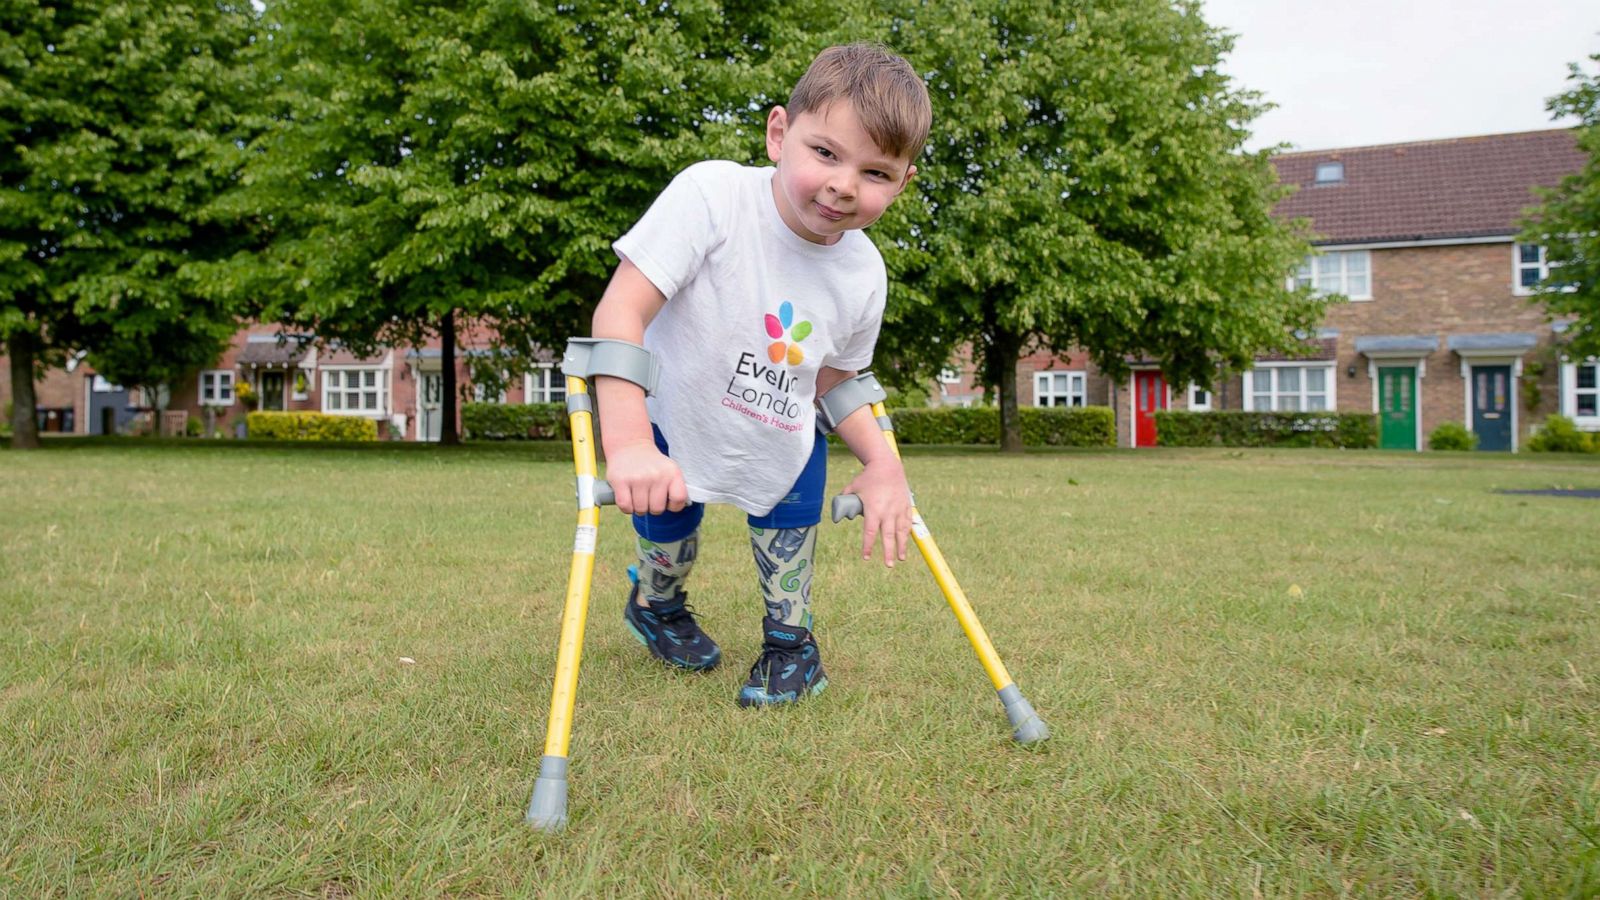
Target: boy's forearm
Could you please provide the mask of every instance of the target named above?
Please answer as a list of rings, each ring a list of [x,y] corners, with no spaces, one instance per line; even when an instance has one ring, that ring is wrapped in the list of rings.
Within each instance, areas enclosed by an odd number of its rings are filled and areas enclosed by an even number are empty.
[[[610,338],[642,345],[646,327],[664,300],[631,264],[624,260],[592,318],[591,335],[597,338]],[[597,405],[602,444],[608,455],[615,449],[639,442],[653,443],[653,437],[643,388],[627,380],[609,376],[597,376],[590,381]]]
[[[864,406],[849,414],[834,430],[864,466],[893,464],[896,468],[900,466],[899,459],[888,443],[869,406]]]

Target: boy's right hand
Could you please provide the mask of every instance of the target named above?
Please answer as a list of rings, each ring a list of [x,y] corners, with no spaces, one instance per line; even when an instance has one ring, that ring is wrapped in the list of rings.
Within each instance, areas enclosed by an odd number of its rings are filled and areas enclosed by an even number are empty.
[[[681,470],[675,462],[659,451],[652,440],[626,444],[616,449],[606,448],[606,478],[615,495],[615,504],[621,512],[632,515],[658,515],[666,511],[678,512],[688,504],[687,490]]]

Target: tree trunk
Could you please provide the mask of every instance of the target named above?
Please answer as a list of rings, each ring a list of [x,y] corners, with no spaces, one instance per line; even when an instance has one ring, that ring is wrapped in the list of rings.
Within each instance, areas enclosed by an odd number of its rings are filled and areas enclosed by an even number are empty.
[[[39,445],[37,421],[37,407],[34,380],[34,336],[27,332],[17,331],[7,337],[7,352],[9,357],[12,387],[12,436],[11,445],[13,449],[37,449]]]
[[[440,444],[453,446],[461,444],[457,424],[457,415],[456,338],[454,312],[453,308],[445,314],[441,323],[442,408],[441,413],[442,418]]]
[[[997,373],[997,387],[1001,427],[1000,448],[1003,453],[1019,453],[1023,450],[1017,392],[1017,365],[1022,343],[1021,336],[997,327],[992,333],[993,338],[990,350],[992,357],[991,370]]]

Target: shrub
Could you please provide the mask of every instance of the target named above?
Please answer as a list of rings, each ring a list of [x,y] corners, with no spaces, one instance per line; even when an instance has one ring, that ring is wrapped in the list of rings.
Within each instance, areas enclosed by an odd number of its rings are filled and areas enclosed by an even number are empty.
[[[1463,424],[1452,422],[1446,422],[1441,424],[1429,434],[1429,448],[1438,451],[1470,451],[1477,445],[1477,436],[1466,429]]]
[[[364,417],[332,415],[310,412],[250,412],[247,417],[247,431],[251,438],[304,441],[377,441],[377,422]]]
[[[564,403],[505,404],[483,403],[467,403],[462,405],[462,425],[468,437],[477,440],[568,440],[570,432],[569,421]]]
[[[1000,436],[999,409],[993,406],[905,408],[891,410],[897,441],[906,444],[998,444]],[[1046,408],[1024,407],[1019,410],[1023,444],[1031,446],[1065,446],[1096,447],[1115,446],[1115,416],[1109,407]]]
[[[1294,412],[1255,412],[1233,411],[1196,412],[1167,410],[1155,412],[1157,442],[1163,446],[1188,447],[1227,446],[1232,447],[1306,447],[1364,449],[1377,446],[1377,417],[1371,414],[1314,411]]]
[[[194,416],[186,416],[183,432],[184,436],[192,438],[197,438],[203,436],[204,427],[202,421],[198,418]]]
[[[1552,415],[1546,419],[1542,426],[1529,442],[1528,449],[1535,452],[1563,452],[1586,453],[1600,452],[1600,444],[1594,435],[1579,431],[1572,419],[1561,415]]]

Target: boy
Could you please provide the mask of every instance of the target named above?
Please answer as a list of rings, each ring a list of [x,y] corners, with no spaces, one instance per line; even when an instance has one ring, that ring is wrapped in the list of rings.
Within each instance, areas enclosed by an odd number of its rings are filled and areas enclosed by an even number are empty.
[[[782,705],[821,692],[827,681],[810,628],[810,583],[825,480],[826,442],[816,431],[815,399],[868,365],[880,326],[888,284],[882,258],[861,230],[876,221],[910,181],[931,122],[931,107],[923,83],[906,61],[875,45],[855,44],[822,51],[797,84],[788,104],[771,109],[765,134],[771,169],[714,161],[691,165],[674,179],[639,222],[613,246],[622,259],[593,317],[593,336],[642,343],[660,363],[660,383],[650,398],[633,382],[604,375],[593,379],[608,471],[619,509],[634,516],[640,566],[623,614],[630,629],[664,664],[705,671],[719,663],[722,652],[695,620],[683,587],[696,556],[704,502],[731,502],[746,511],[765,609],[763,649],[737,699],[742,706]],[[838,423],[837,432],[865,466],[849,487],[865,504],[864,559],[880,534],[886,566],[905,558],[910,506],[904,471],[865,406]]]

